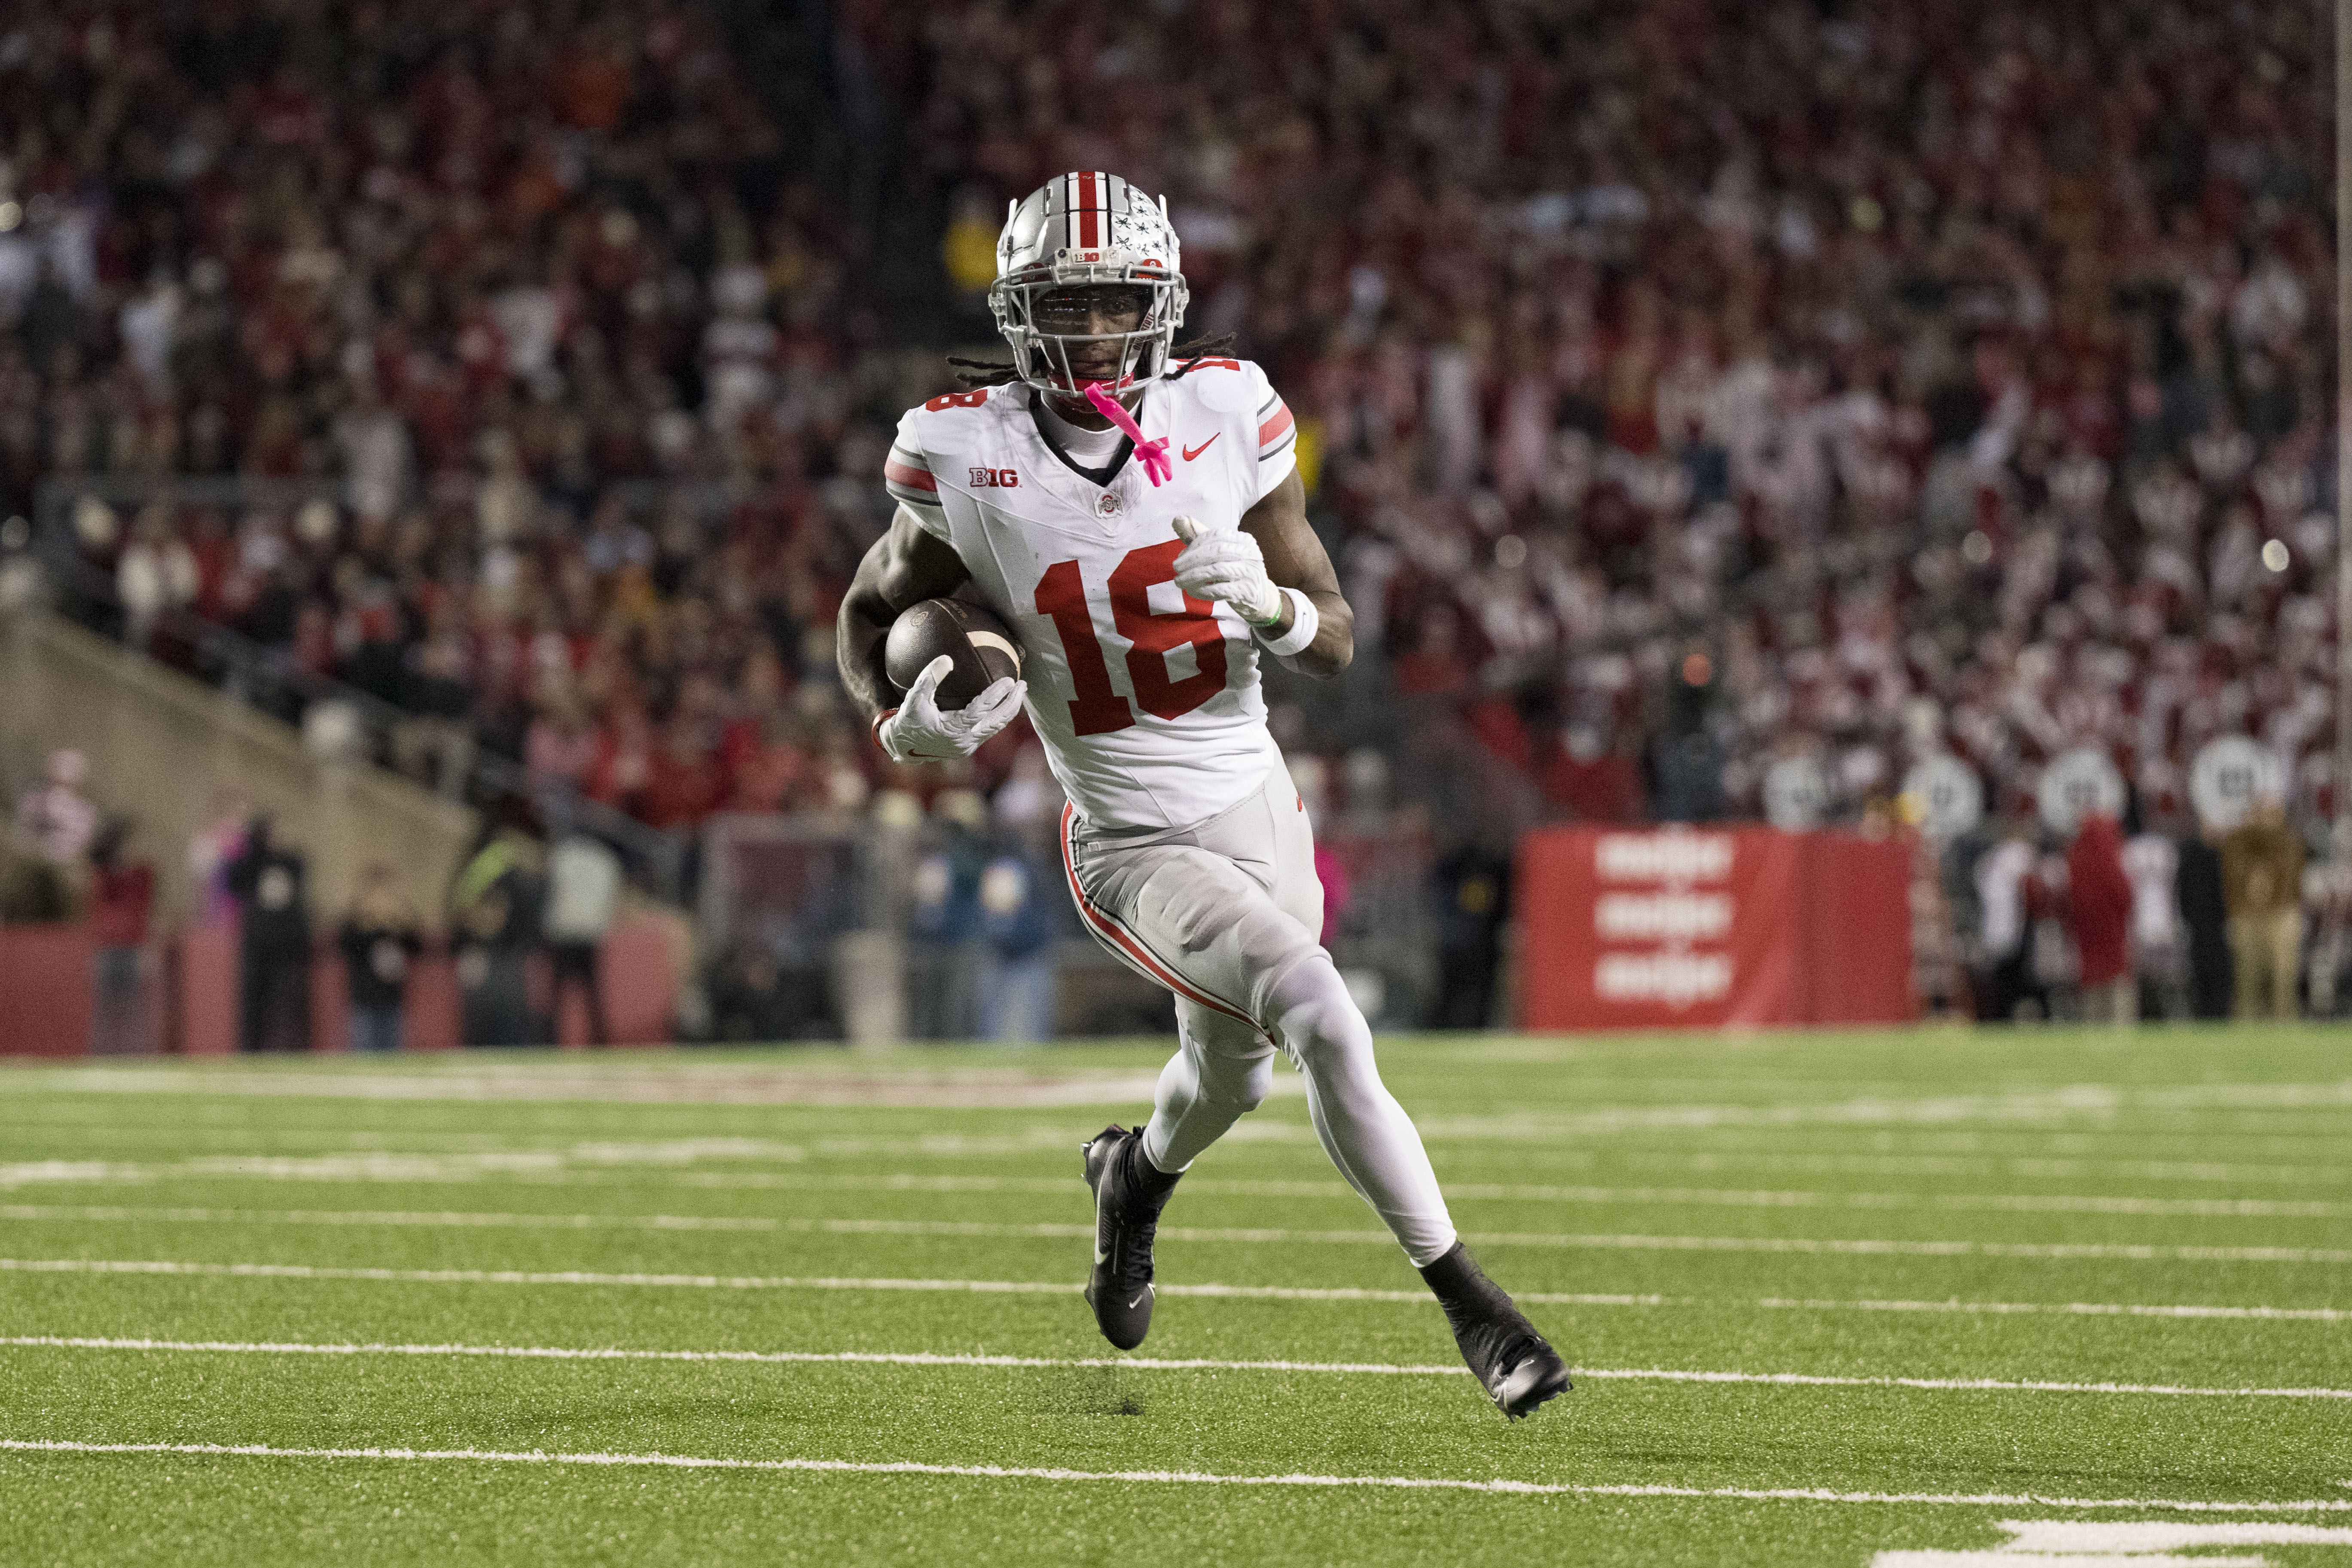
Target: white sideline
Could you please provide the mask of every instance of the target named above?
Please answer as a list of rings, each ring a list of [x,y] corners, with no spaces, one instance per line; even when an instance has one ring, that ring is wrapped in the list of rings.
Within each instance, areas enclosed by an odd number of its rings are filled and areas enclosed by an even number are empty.
[[[0,1438],[0,1451],[86,1454],[172,1454],[191,1456],[549,1464],[895,1475],[908,1474],[1054,1481],[1460,1490],[1483,1493],[1810,1501],[1864,1504],[2046,1507],[2079,1510],[2142,1509],[2205,1513],[2352,1512],[2352,1500],[2326,1500],[2247,1501],[2143,1499],[2083,1499],[2030,1494],[1879,1493],[1818,1489],[1693,1488],[1659,1484],[1540,1483],[1517,1480],[1378,1476],[1240,1475],[1165,1470],[1088,1471],[1064,1468],[799,1458],[755,1459],[672,1455],[453,1449],[283,1447],[266,1445],[117,1443]]]
[[[467,1269],[404,1270],[373,1268],[157,1260],[22,1259],[0,1258],[0,1272],[183,1275],[407,1283],[471,1283],[762,1289],[828,1289],[992,1294],[1071,1294],[1081,1288],[1065,1282],[844,1277],[778,1277]],[[2028,1303],[1947,1300],[1836,1300],[1770,1298],[1750,1300],[1637,1294],[1525,1292],[1515,1299],[1529,1304],[1606,1307],[1723,1306],[1783,1310],[1937,1313],[2031,1314],[2339,1322],[2352,1321],[2352,1310],[2199,1304]],[[1206,1282],[1154,1286],[1160,1296],[1283,1300],[1364,1301],[1433,1305],[1427,1291],[1381,1289],[1254,1286]]]
[[[226,1221],[433,1226],[772,1232],[1057,1239],[1090,1238],[1092,1224],[731,1216],[571,1215],[457,1211],[137,1209],[92,1205],[7,1205],[0,1208],[0,1219],[32,1220],[59,1218]],[[2055,1243],[1790,1237],[1481,1232],[1472,1233],[1482,1245],[1616,1250],[1760,1252],[1765,1253],[2324,1264],[2352,1264],[2352,1249],[2108,1243]],[[1237,1244],[1395,1245],[1386,1231],[1162,1226],[1158,1234],[1163,1239]]]
[[[1261,1371],[1409,1376],[1464,1374],[1463,1365],[1139,1357],[1049,1358],[940,1352],[687,1351],[430,1344],[194,1341],[59,1336],[0,1336],[0,1346],[205,1353],[435,1356],[515,1359],[776,1363],[846,1363],[990,1368],[1121,1368],[1151,1371]],[[1941,1392],[2016,1392],[2200,1397],[2331,1399],[2352,1400],[2352,1388],[2236,1388],[2032,1380],[1958,1379],[1664,1369],[1602,1369],[1576,1367],[1573,1374],[1588,1380],[1905,1389]]]

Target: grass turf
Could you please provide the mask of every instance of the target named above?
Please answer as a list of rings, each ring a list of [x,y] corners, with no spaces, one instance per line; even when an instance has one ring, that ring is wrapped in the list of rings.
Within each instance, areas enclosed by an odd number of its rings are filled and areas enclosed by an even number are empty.
[[[2343,1532],[2231,1548],[2281,1564],[2352,1561],[2352,1400],[2307,1393],[2352,1388],[2352,1062],[2341,1030],[2241,1029],[1565,1040],[1471,1036],[1383,1041],[1384,1073],[1423,1129],[1460,1225],[1489,1267],[1586,1374],[1569,1399],[1509,1426],[1453,1370],[1454,1352],[1407,1264],[1325,1162],[1293,1081],[1197,1165],[1166,1216],[1158,1320],[1139,1359],[1111,1355],[1076,1297],[1090,1217],[1075,1145],[1107,1121],[1142,1114],[1158,1047],[1061,1047],[1016,1057],[962,1050],[406,1058],[8,1068],[0,1084],[0,1442],[145,1446],[136,1453],[0,1448],[0,1562],[50,1563],[1073,1562],[1128,1552],[1171,1561],[1870,1563],[1882,1552],[1990,1550],[2009,1520],[2155,1521]],[[1137,1473],[1530,1482],[1552,1492],[1098,1479]],[[592,1359],[463,1354],[454,1347],[646,1351],[897,1360]],[[695,1468],[528,1457],[689,1457],[780,1468]],[[808,1463],[1079,1472],[1034,1476],[782,1468]],[[2202,1512],[2160,1504],[2310,1502],[2336,1508]],[[2138,1500],[2138,1508],[1889,1499]],[[2116,1391],[1947,1386],[1973,1381],[2124,1385]],[[471,1451],[507,1458],[349,1457],[348,1450]],[[1150,1362],[1349,1363],[1353,1371]],[[300,1454],[168,1452],[211,1444]]]

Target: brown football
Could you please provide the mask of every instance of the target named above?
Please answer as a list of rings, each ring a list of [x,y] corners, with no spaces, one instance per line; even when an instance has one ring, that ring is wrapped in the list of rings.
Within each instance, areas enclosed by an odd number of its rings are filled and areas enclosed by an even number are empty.
[[[955,663],[937,689],[936,701],[942,711],[960,710],[1000,677],[1020,678],[1022,652],[1013,630],[989,609],[960,600],[935,597],[909,606],[892,622],[885,646],[886,675],[900,695],[935,658],[947,654]]]

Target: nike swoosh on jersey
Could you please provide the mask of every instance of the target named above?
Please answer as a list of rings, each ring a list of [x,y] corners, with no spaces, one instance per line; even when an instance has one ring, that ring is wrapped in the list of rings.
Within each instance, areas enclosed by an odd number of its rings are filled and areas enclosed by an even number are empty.
[[[1185,448],[1182,452],[1183,460],[1190,462],[1216,440],[1223,431],[1219,431],[1197,447]]]

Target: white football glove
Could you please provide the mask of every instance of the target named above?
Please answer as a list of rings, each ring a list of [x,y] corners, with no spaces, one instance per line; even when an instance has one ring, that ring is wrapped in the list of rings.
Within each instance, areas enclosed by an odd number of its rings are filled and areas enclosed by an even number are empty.
[[[1286,605],[1285,596],[1267,574],[1259,542],[1237,527],[1211,530],[1190,516],[1179,516],[1171,521],[1175,533],[1187,542],[1174,563],[1175,583],[1190,596],[1230,605],[1254,627],[1267,627],[1278,620]]]
[[[999,678],[959,711],[942,711],[936,703],[936,689],[954,662],[944,653],[928,664],[906,693],[899,707],[877,724],[877,739],[892,760],[900,763],[940,762],[969,757],[984,742],[1006,727],[1022,710],[1026,684],[1009,676]]]

